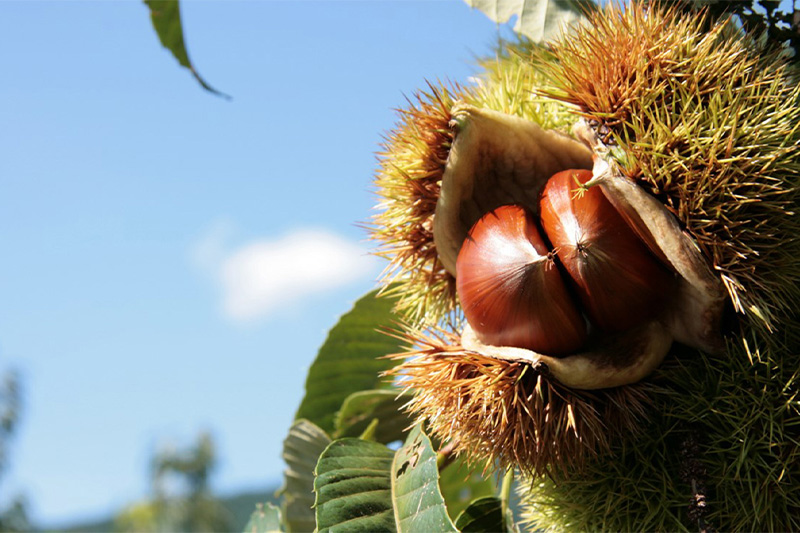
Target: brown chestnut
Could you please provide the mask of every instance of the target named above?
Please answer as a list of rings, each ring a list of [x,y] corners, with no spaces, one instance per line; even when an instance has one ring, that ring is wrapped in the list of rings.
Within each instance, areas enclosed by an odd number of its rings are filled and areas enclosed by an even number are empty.
[[[456,265],[457,291],[467,320],[481,341],[496,346],[511,346],[529,349],[540,353],[561,355],[573,352],[583,345],[587,336],[586,322],[572,299],[548,248],[541,236],[533,216],[520,206],[509,205],[498,208],[482,217],[471,229],[458,254]]]
[[[580,300],[592,323],[606,331],[615,332],[628,330],[654,317],[661,312],[675,286],[675,277],[649,250],[606,197],[599,185],[581,190],[581,186],[593,177],[589,170],[566,170],[553,175],[545,186],[540,201],[540,218],[543,229],[561,263],[573,281]]]

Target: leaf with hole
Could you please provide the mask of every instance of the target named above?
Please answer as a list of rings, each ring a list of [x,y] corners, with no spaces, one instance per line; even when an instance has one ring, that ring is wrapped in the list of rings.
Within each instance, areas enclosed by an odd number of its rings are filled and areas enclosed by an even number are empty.
[[[392,493],[397,529],[401,532],[418,532],[422,531],[453,532],[457,531],[448,514],[439,486],[439,474],[437,464],[437,456],[429,439],[420,426],[416,426],[409,434],[405,443],[396,453],[392,467]]]
[[[438,484],[439,479],[435,453],[427,437],[417,425],[410,433],[404,445],[396,453],[380,443],[352,438],[345,438],[334,441],[322,454],[317,465],[315,482],[317,527],[320,532],[337,529],[348,531],[387,531],[403,533],[435,532],[457,532],[449,517]]]

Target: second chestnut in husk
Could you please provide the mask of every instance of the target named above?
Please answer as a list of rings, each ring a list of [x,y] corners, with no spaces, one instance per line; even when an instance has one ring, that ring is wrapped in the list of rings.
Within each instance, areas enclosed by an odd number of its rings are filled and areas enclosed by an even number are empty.
[[[663,309],[676,284],[674,273],[659,261],[609,201],[599,186],[583,187],[593,176],[589,170],[566,170],[551,176],[540,197],[540,217],[538,222],[532,213],[517,205],[502,206],[483,216],[471,229],[457,259],[457,289],[467,320],[481,341],[489,345],[518,347],[549,355],[566,355],[584,348],[587,340],[587,326],[583,314],[600,336],[627,331],[655,318]]]

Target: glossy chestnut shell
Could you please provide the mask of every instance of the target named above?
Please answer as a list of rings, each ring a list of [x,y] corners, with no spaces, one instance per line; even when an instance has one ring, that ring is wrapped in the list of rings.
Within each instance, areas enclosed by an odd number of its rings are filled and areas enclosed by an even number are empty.
[[[537,227],[534,217],[521,206],[507,205],[498,208],[483,216],[472,228],[462,246],[457,259],[457,289],[466,318],[482,342],[497,346],[512,346],[555,355],[567,354],[580,348],[586,340],[587,330],[585,321],[571,297],[549,250]]]
[[[520,205],[508,205],[497,208],[485,215],[470,229],[457,258],[457,289],[466,318],[480,341],[489,345],[516,347],[551,355],[567,355],[585,347],[588,335],[586,318],[603,334],[626,332],[648,322],[662,313],[676,282],[674,274],[656,258],[607,198],[600,187],[582,187],[594,176],[589,170],[566,170],[555,174],[547,181],[540,199],[540,221],[544,234],[539,231],[536,218]],[[581,306],[576,304],[568,287],[573,287]]]
[[[670,295],[674,292],[676,281],[674,274],[655,257],[609,201],[599,186],[582,189],[581,186],[592,178],[592,172],[587,170],[566,170],[553,175],[545,185],[540,202],[541,224],[559,260],[571,279],[584,309],[592,323],[607,332],[625,332],[661,314]]]

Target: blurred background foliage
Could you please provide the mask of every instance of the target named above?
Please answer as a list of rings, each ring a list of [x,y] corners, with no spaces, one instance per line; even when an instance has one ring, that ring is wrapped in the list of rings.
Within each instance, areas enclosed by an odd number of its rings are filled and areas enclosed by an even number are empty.
[[[1,377],[0,390],[0,487],[2,486],[3,476],[7,468],[10,457],[10,445],[20,418],[21,402],[20,377],[14,370],[5,372]],[[27,516],[25,502],[23,496],[14,496],[5,508],[0,508],[0,531],[16,532],[29,530],[30,526]]]

